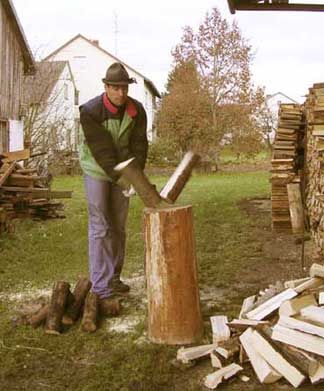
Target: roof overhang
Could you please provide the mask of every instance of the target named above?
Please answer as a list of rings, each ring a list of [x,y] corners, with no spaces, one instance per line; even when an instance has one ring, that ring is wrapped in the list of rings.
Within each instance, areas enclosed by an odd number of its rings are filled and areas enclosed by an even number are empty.
[[[324,12],[324,0],[322,4],[296,3],[292,2],[288,0],[227,0],[229,7],[231,13],[233,14],[237,11],[301,11],[320,12]]]
[[[2,4],[12,23],[14,29],[17,35],[18,40],[21,47],[22,52],[24,61],[24,70],[25,74],[34,74],[36,70],[35,63],[33,55],[29,46],[15,9],[11,0],[1,0]]]

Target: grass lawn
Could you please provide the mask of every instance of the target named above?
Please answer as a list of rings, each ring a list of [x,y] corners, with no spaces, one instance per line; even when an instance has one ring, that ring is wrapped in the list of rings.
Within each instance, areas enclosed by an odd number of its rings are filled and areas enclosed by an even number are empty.
[[[177,348],[151,344],[146,338],[146,306],[143,276],[144,270],[144,246],[142,232],[142,205],[138,197],[132,199],[128,223],[127,257],[124,270],[124,276],[134,288],[130,296],[124,304],[121,317],[113,319],[102,319],[99,330],[91,335],[82,333],[77,324],[58,337],[45,335],[41,327],[35,330],[28,326],[16,325],[12,318],[23,304],[34,301],[42,294],[48,294],[53,282],[62,279],[74,283],[78,275],[87,273],[87,213],[81,177],[62,177],[55,180],[54,187],[61,190],[73,190],[73,198],[66,201],[66,219],[41,222],[25,221],[17,223],[15,235],[0,235],[0,390],[11,390],[200,390],[202,373],[193,368],[190,375],[171,364]],[[260,249],[257,240],[251,240],[250,229],[253,222],[237,205],[243,198],[269,196],[268,173],[264,172],[244,173],[219,173],[209,176],[194,176],[185,189],[178,203],[194,205],[195,232],[203,315],[206,322],[206,331],[203,343],[208,343],[210,338],[208,323],[210,315],[225,314],[234,316],[238,312],[243,297],[251,292],[251,285],[245,287],[241,275],[249,266]],[[221,293],[231,286],[233,295],[229,303]],[[154,177],[153,181],[160,187],[165,183],[166,178]],[[257,279],[252,289],[258,290]]]

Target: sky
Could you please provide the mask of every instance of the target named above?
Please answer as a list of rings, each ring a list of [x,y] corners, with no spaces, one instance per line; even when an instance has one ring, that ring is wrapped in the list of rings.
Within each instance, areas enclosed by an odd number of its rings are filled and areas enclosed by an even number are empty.
[[[324,13],[298,12],[238,12],[234,15],[230,14],[226,0],[201,0],[193,2],[186,0],[165,0],[157,2],[150,0],[120,0],[116,2],[104,0],[12,0],[30,46],[38,56],[44,57],[79,33],[90,39],[98,39],[101,47],[109,52],[150,79],[160,91],[164,91],[168,75],[172,68],[172,50],[181,40],[184,26],[191,26],[195,32],[203,21],[206,14],[216,7],[221,11],[222,16],[231,23],[236,20],[244,37],[253,47],[254,59],[251,67],[254,85],[264,86],[267,94],[281,92],[300,102],[304,101],[309,88],[315,83],[324,81]],[[324,1],[290,0],[294,2],[313,3],[324,3]]]

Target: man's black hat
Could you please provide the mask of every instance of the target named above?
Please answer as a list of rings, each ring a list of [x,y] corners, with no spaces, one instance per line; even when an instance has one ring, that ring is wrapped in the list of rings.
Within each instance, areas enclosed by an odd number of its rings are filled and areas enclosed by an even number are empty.
[[[126,85],[134,83],[136,83],[136,79],[134,78],[130,78],[128,73],[124,66],[120,63],[116,62],[117,63],[114,63],[107,69],[105,78],[101,79],[105,84],[118,85]]]

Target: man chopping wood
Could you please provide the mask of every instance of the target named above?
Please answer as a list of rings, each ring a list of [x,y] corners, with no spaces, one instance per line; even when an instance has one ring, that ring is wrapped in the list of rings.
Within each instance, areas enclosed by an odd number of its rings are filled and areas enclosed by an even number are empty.
[[[116,300],[116,296],[128,293],[130,287],[121,281],[120,277],[124,263],[126,234],[125,229],[129,203],[129,199],[125,194],[125,188],[120,179],[113,169],[115,165],[134,156],[143,170],[147,156],[148,144],[146,132],[147,122],[146,112],[141,103],[128,96],[128,85],[137,81],[130,77],[122,63],[115,62],[108,68],[105,76],[102,80],[104,84],[105,92],[80,106],[80,120],[83,131],[79,157],[84,176],[85,189],[88,206],[88,220],[89,260],[90,277],[92,284],[92,291],[98,295],[100,312],[108,315],[111,311],[111,303]]]

